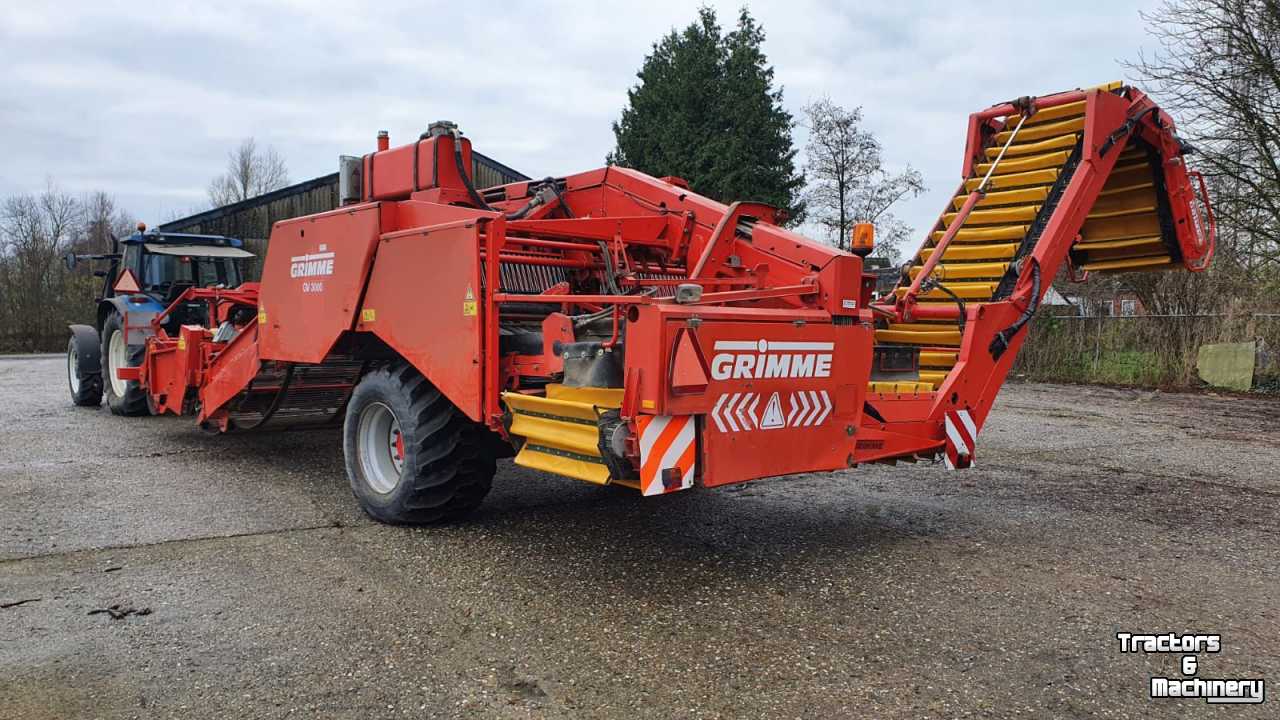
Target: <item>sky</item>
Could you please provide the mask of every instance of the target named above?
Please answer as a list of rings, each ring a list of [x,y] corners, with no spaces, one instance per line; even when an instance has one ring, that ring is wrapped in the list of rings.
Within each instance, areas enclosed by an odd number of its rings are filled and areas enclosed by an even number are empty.
[[[283,155],[294,183],[333,172],[339,155],[368,153],[379,129],[389,130],[393,145],[409,142],[437,118],[457,121],[479,151],[532,176],[561,175],[598,168],[613,145],[612,129],[644,58],[658,37],[693,20],[696,2],[436,2],[288,0],[275,2],[5,1],[0,12],[0,195],[41,190],[49,181],[74,194],[105,190],[137,218],[154,224],[207,207],[206,187],[225,168],[227,152],[249,135]],[[865,125],[879,137],[889,169],[913,166],[923,174],[928,191],[896,211],[923,237],[958,184],[967,114],[1006,99],[1126,79],[1122,63],[1150,45],[1139,13],[1154,2],[1102,1],[997,3],[978,13],[976,3],[756,0],[746,4],[767,32],[765,49],[788,108],[798,119],[806,102],[825,96],[846,107],[862,106]],[[725,27],[732,25],[743,2],[711,2]]]

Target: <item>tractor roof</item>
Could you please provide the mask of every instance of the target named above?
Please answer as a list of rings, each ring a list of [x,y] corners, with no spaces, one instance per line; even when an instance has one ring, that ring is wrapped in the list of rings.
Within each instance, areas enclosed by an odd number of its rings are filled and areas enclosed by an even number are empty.
[[[171,244],[191,246],[195,245],[204,246],[215,246],[241,248],[244,243],[239,239],[224,236],[166,232],[160,232],[153,230],[146,232],[136,232],[120,241],[127,244]]]

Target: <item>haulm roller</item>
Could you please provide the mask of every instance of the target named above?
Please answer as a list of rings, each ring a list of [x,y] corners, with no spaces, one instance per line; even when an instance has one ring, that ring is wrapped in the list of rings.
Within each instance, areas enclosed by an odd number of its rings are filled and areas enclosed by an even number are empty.
[[[852,254],[809,240],[783,228],[780,211],[760,203],[721,204],[700,196],[678,177],[656,178],[620,166],[481,189],[472,184],[470,142],[451,123],[438,123],[409,145],[392,148],[382,135],[376,152],[341,160],[342,209],[280,222],[273,227],[261,283],[187,288],[134,339],[139,361],[113,370],[117,380],[143,391],[150,411],[189,414],[211,431],[342,425],[348,478],[365,511],[387,522],[429,522],[459,515],[477,506],[490,486],[497,458],[590,483],[624,485],[647,495],[879,462],[933,458],[959,469],[972,464],[978,435],[1048,284],[1064,265],[1079,280],[1092,273],[1206,268],[1215,246],[1212,213],[1200,177],[1189,170],[1172,119],[1136,88],[1114,84],[997,104],[970,116],[959,187],[890,295],[877,301],[861,260],[873,243],[869,226],[856,228]]]

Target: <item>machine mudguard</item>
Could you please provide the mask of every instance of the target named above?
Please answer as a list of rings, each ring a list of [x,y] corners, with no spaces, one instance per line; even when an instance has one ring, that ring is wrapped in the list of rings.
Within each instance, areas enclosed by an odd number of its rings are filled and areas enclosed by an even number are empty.
[[[84,372],[88,374],[101,373],[101,344],[98,330],[91,325],[73,324],[68,326],[76,346],[77,356]]]

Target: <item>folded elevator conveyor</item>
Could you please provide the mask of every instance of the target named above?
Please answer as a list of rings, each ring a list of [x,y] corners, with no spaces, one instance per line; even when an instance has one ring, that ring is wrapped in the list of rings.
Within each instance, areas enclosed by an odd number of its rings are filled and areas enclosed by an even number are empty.
[[[921,305],[989,302],[1002,299],[1010,284],[1001,285],[1016,260],[1030,254],[1057,208],[1057,200],[1069,184],[1080,157],[1086,122],[1086,100],[1047,108],[1028,117],[1014,136],[1019,116],[1005,118],[1005,127],[992,135],[981,153],[986,162],[976,162],[893,292],[901,299],[927,262],[969,196],[991,171],[984,193],[960,227],[930,276],[938,284],[916,296]],[[1071,250],[1071,259],[1078,271],[1113,272],[1168,269],[1179,263],[1178,242],[1169,221],[1159,155],[1134,134],[1122,151],[1116,165],[1096,199]],[[914,348],[919,351],[917,376],[870,384],[872,392],[925,393],[938,389],[956,363],[962,338],[957,321],[923,319],[909,323],[889,322],[875,332],[878,349]],[[1115,92],[1121,85],[1116,82],[1102,89]],[[999,155],[1012,136],[1013,142]]]

